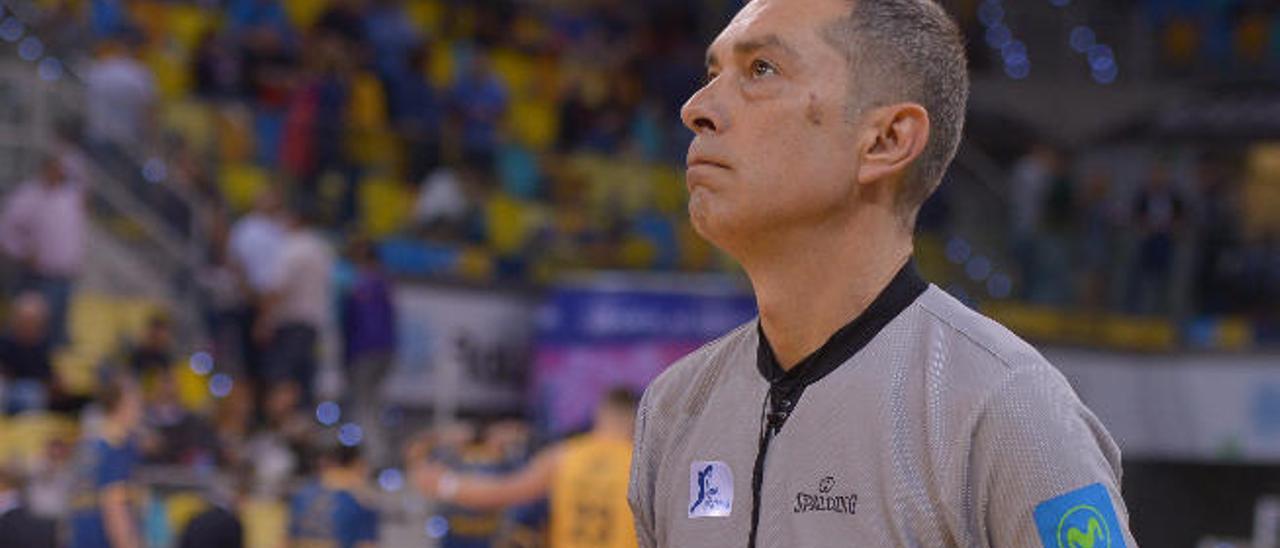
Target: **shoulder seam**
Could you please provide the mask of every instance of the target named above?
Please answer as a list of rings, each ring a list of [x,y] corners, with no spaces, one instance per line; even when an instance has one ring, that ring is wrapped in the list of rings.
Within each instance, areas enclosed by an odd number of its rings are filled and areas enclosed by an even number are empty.
[[[931,316],[943,323],[972,343],[992,356],[1002,365],[1007,369],[1011,370],[1015,369],[1010,360],[994,349],[990,345],[978,340],[967,330],[957,325],[948,318],[944,316],[932,308],[922,299],[918,299],[916,302],[921,308]]]

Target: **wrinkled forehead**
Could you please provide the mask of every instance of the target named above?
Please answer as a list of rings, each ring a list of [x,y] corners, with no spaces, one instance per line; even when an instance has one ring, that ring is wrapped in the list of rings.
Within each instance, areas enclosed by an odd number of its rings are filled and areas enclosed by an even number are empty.
[[[742,44],[787,46],[801,54],[809,53],[813,48],[822,46],[821,32],[826,26],[847,14],[850,7],[849,0],[752,0],[740,10],[707,49],[708,60],[726,57]]]

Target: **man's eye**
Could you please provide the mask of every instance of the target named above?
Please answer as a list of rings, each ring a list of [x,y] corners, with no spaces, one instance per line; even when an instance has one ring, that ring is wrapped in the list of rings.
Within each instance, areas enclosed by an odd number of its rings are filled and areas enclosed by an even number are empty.
[[[713,72],[708,72],[703,76],[701,84],[705,86],[711,83],[717,76],[717,74]]]
[[[754,78],[758,78],[772,74],[776,74],[777,70],[772,64],[767,61],[761,60],[756,60],[751,63],[750,70],[751,76]]]

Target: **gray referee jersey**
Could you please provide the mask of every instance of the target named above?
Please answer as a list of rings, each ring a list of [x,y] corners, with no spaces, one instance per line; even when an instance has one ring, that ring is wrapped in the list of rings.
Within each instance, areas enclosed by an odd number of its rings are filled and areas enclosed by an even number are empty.
[[[1061,374],[1027,343],[918,278],[909,263],[860,318],[836,333],[826,345],[785,375],[776,364],[754,320],[676,362],[648,388],[639,407],[629,498],[641,547],[1017,547],[1082,548],[1135,547],[1120,491],[1120,452],[1100,422],[1081,402]]]

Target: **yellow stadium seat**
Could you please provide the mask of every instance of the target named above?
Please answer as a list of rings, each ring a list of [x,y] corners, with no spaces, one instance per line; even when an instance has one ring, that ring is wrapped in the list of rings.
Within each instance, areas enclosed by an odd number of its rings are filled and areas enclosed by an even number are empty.
[[[26,413],[8,418],[0,432],[0,439],[5,440],[0,445],[0,465],[11,464],[26,468],[44,458],[45,449],[49,442],[60,439],[72,443],[78,438],[78,425],[75,420],[47,413]]]
[[[134,340],[142,331],[148,318],[157,310],[158,305],[146,299],[129,297],[116,297],[88,291],[81,291],[76,293],[71,302],[68,323],[70,346],[54,356],[54,367],[73,393],[88,394],[94,389],[96,367],[106,358],[118,351],[121,341]]]
[[[439,88],[444,89],[452,85],[454,81],[455,66],[452,42],[441,41],[433,44],[430,54],[430,71],[428,75],[429,81]]]
[[[165,499],[166,516],[170,530],[179,533],[184,530],[188,523],[196,516],[211,506],[199,494],[192,492],[178,492],[168,495]]]
[[[629,237],[623,243],[620,252],[620,258],[623,266],[629,269],[643,269],[652,267],[657,256],[658,251],[653,243],[647,239],[636,237]]]
[[[656,165],[652,168],[653,192],[653,205],[660,212],[671,215],[683,215],[687,207],[687,194],[683,171],[666,166]]]
[[[534,62],[528,55],[509,48],[503,48],[493,51],[490,55],[492,70],[506,85],[508,89],[512,91],[513,96],[520,96],[527,95],[534,72]]]
[[[547,150],[553,145],[559,130],[559,122],[557,108],[553,102],[535,97],[530,97],[515,100],[507,112],[507,125],[514,140],[519,143],[533,150]]]
[[[367,131],[380,129],[386,127],[387,119],[387,109],[385,92],[381,83],[374,73],[367,71],[362,71],[352,79],[348,107],[348,121],[354,129]]]
[[[159,94],[162,99],[168,101],[176,100],[188,96],[192,88],[191,73],[189,66],[189,56],[186,51],[172,43],[165,41],[159,45],[150,49],[145,57],[146,64],[152,71]]]
[[[167,101],[161,108],[161,120],[164,128],[168,131],[172,131],[182,136],[185,141],[196,150],[202,152],[211,150],[214,144],[215,132],[213,114],[208,106],[197,100]]]
[[[325,0],[285,0],[283,3],[286,15],[294,27],[300,29],[306,29],[312,27],[314,24],[328,7],[329,2]]]
[[[380,177],[368,177],[359,184],[359,197],[361,216],[364,229],[371,237],[380,238],[390,235],[402,229],[407,223],[414,201],[414,197],[410,189],[395,179]]]
[[[168,30],[166,26],[168,4],[152,0],[142,0],[127,3],[121,2],[132,22],[137,25],[145,36],[153,43],[168,38]]]
[[[180,356],[172,371],[177,385],[179,399],[183,407],[191,411],[202,412],[211,409],[213,401],[208,388],[208,377],[197,373],[189,367],[189,361]]]
[[[429,35],[435,35],[439,29],[444,15],[443,5],[437,0],[420,0],[422,1],[408,2],[404,7],[407,18],[415,27]]]
[[[219,159],[226,163],[250,161],[254,153],[256,141],[253,126],[252,112],[240,105],[226,108],[219,109],[215,118],[215,127],[219,142]]]
[[[525,243],[529,234],[529,227],[528,206],[504,192],[495,192],[485,205],[489,240],[491,247],[499,254],[510,254],[519,250]]]
[[[196,49],[206,33],[220,23],[221,13],[217,12],[206,11],[196,4],[173,3],[168,6],[166,25],[168,35],[187,51],[192,51]]]
[[[469,247],[462,250],[458,257],[457,273],[465,279],[476,281],[484,281],[492,278],[495,269],[493,255],[483,248]]]
[[[348,134],[346,144],[349,152],[356,164],[362,166],[389,169],[400,164],[402,148],[398,136],[387,128],[383,127],[379,129],[368,131],[353,130]]]
[[[270,185],[270,174],[262,168],[248,164],[229,164],[223,166],[219,176],[219,186],[222,193],[234,211],[245,211],[251,208],[258,194]]]

